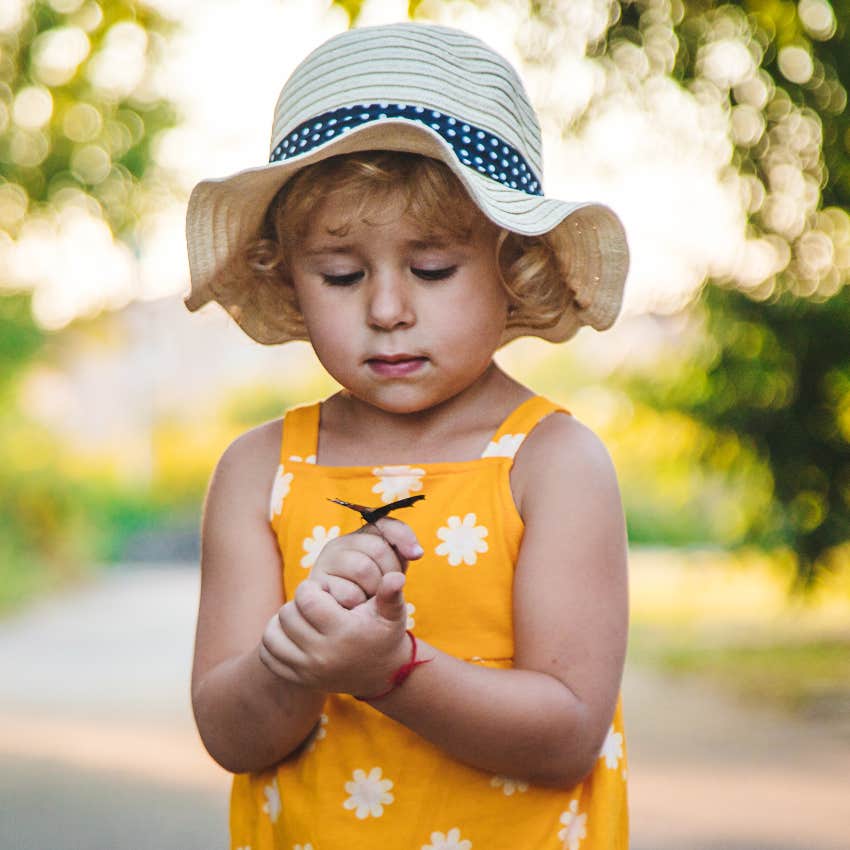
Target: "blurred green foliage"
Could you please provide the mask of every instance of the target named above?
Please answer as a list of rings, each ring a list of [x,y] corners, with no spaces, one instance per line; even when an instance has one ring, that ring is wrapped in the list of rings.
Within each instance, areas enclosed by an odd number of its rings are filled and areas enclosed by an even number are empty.
[[[705,289],[701,305],[705,316],[703,344],[666,382],[647,375],[629,384],[631,394],[660,410],[685,412],[706,425],[713,435],[698,456],[706,467],[715,467],[723,435],[734,434],[747,440],[766,461],[772,480],[772,498],[739,543],[755,542],[767,548],[787,547],[796,553],[798,579],[805,587],[824,569],[839,565],[831,559],[850,538],[850,310],[843,294],[823,302],[786,295],[761,304],[738,292],[714,286]]]
[[[699,456],[707,468],[717,467],[717,447],[732,433],[752,446],[770,471],[774,496],[768,508],[738,541],[793,551],[799,587],[809,587],[820,571],[837,567],[850,537],[850,292],[846,287],[848,268],[846,253],[850,199],[850,114],[846,109],[850,75],[850,2],[839,0],[833,4],[834,20],[820,14],[821,30],[808,20],[805,5],[777,0],[747,0],[741,4],[686,2],[675,31],[679,40],[674,75],[685,83],[699,78],[698,51],[712,27],[725,26],[724,34],[749,38],[769,83],[761,107],[765,127],[756,139],[737,140],[731,165],[751,178],[764,200],[751,206],[749,227],[753,236],[765,236],[790,254],[780,273],[748,292],[727,281],[710,281],[694,309],[703,319],[702,345],[673,377],[648,374],[625,384],[631,394],[661,410],[685,412],[715,433]],[[791,225],[771,207],[780,169],[808,181],[815,193],[802,221]],[[607,48],[651,24],[659,4],[642,0],[622,4],[622,19],[607,32]],[[781,51],[787,47],[799,48],[810,58],[812,71],[795,81],[793,69],[783,65]],[[804,249],[825,236],[832,240],[832,260],[813,266]],[[730,110],[752,101],[752,93],[734,85],[724,92]]]
[[[616,4],[604,40],[588,48],[593,56],[611,56],[623,41],[644,48],[649,61],[685,85],[707,83],[698,56],[710,38],[739,38],[758,61],[761,94],[738,84],[715,90],[733,117],[755,110],[762,131],[737,140],[729,167],[750,176],[753,196],[748,227],[789,255],[783,270],[745,294],[730,281],[712,281],[693,310],[703,323],[699,346],[648,374],[625,374],[616,382],[634,399],[631,412],[606,434],[621,469],[632,540],[687,544],[697,540],[793,549],[802,584],[812,581],[850,535],[850,307],[845,282],[850,186],[850,116],[845,108],[850,77],[850,0],[833,3],[835,27],[806,24],[803,3],[775,0],[720,3],[707,0],[640,0]],[[143,74],[134,82],[131,66],[154,67],[174,24],[135,0],[33,1],[17,29],[0,34],[0,235],[14,239],[28,219],[44,210],[82,202],[132,245],[139,214],[167,178],[151,167],[151,147],[158,133],[178,120],[174,106],[152,94]],[[231,402],[217,427],[205,431],[177,422],[159,422],[154,433],[154,469],[144,485],[126,479],[102,457],[83,464],[22,413],[14,389],[35,360],[50,357],[51,341],[32,321],[28,296],[11,290],[0,299],[0,586],[7,602],[78,572],[89,559],[119,558],[130,536],[196,512],[214,459],[238,431],[278,414],[289,400],[253,389]],[[791,168],[810,190],[801,230],[789,229],[775,213],[782,201],[775,173],[777,163]],[[795,83],[783,68],[781,49],[797,45],[812,59],[812,74]],[[555,0],[528,2],[528,13],[557,28],[562,3]],[[825,266],[809,249],[822,236],[832,240],[836,261]],[[337,0],[355,23],[362,0]],[[428,3],[410,0],[409,16],[427,12]]]
[[[651,664],[676,675],[698,675],[757,705],[772,704],[804,719],[831,723],[843,732],[847,732],[847,710],[850,698],[850,642],[834,638],[801,637],[794,641],[770,641],[748,640],[739,635],[729,644],[670,633],[662,633],[656,628],[638,627],[631,632],[630,655],[634,660]]]
[[[45,333],[37,326],[32,317],[30,293],[15,292],[0,298],[0,405],[8,406],[11,402],[16,380],[21,374],[24,367],[41,349],[45,340]]]
[[[173,105],[150,92],[149,76],[174,25],[145,4],[131,0],[26,2],[17,25],[0,33],[0,237],[14,240],[31,217],[56,211],[66,204],[84,204],[91,215],[103,217],[115,234],[133,244],[135,226],[151,195],[162,190],[165,177],[150,170],[152,145],[158,133],[177,122]],[[13,605],[32,594],[79,576],[91,561],[112,556],[130,531],[174,512],[174,499],[156,499],[110,474],[98,476],[89,469],[75,468],[67,447],[23,412],[17,391],[29,368],[40,359],[50,359],[55,335],[48,335],[33,322],[30,293],[17,291],[15,280],[0,280],[0,609]]]
[[[75,3],[34,1],[16,29],[0,33],[0,206],[0,227],[14,237],[27,215],[44,206],[59,206],[82,196],[107,221],[115,234],[132,241],[132,229],[145,202],[152,145],[158,132],[176,124],[176,112],[173,105],[152,93],[146,80],[151,65],[155,64],[174,25],[143,3],[127,0]]]

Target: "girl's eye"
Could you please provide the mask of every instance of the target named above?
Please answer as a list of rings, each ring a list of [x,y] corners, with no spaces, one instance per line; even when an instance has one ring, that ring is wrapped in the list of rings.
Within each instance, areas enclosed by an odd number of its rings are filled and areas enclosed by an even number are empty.
[[[349,286],[354,284],[361,280],[363,276],[363,271],[357,271],[346,274],[340,275],[323,274],[322,276],[325,283],[332,286]]]
[[[435,269],[411,268],[414,275],[424,280],[433,281],[446,279],[452,276],[457,269],[456,265],[439,269]]]

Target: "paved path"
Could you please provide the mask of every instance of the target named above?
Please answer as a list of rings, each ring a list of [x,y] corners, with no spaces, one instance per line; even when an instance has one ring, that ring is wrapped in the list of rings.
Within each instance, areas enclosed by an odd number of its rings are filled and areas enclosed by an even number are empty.
[[[187,693],[197,589],[195,570],[176,566],[117,570],[73,593],[44,602],[0,626],[0,850],[215,850],[226,847],[227,776],[204,753],[192,725]],[[629,743],[633,850],[848,850],[850,846],[850,741],[773,713],[742,706],[700,684],[682,683],[639,669],[629,669],[624,687]]]

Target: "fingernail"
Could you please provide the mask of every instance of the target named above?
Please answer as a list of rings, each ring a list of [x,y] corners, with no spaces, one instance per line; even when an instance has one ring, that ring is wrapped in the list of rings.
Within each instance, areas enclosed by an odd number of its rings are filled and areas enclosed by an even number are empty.
[[[424,553],[424,549],[418,544],[411,548],[411,558],[420,558]]]

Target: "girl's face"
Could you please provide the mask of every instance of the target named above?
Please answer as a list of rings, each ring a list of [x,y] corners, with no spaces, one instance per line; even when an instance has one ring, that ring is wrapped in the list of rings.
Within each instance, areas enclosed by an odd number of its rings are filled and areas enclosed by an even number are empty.
[[[354,198],[331,194],[313,212],[305,237],[291,254],[290,270],[298,301],[312,345],[326,370],[357,398],[390,413],[423,412],[472,386],[486,371],[499,344],[507,317],[508,301],[500,282],[496,254],[496,228],[482,226],[466,241],[426,231],[404,214],[401,199],[391,196],[387,204],[361,220],[354,217]]]

